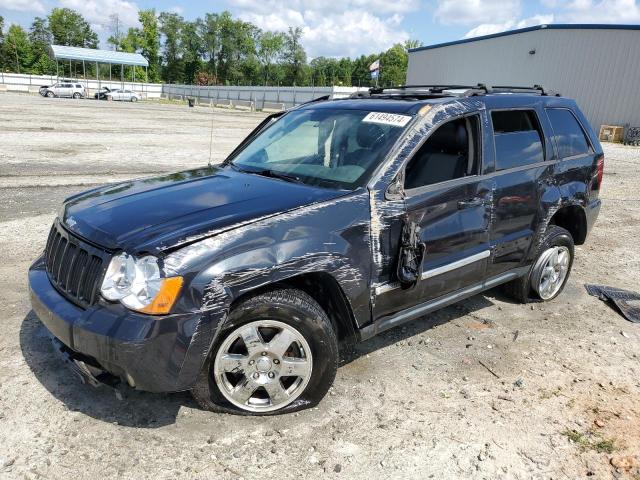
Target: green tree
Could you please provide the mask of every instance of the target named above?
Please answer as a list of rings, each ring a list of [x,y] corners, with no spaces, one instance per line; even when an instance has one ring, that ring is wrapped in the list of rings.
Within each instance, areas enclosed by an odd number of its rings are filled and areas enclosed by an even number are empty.
[[[6,67],[19,73],[29,73],[33,59],[31,45],[27,34],[21,26],[14,24],[9,27],[6,35],[3,39],[2,45],[3,49],[3,57],[6,63]]]
[[[201,18],[193,22],[184,22],[181,31],[181,42],[184,70],[184,82],[192,84],[194,83],[201,66],[201,60],[203,47],[203,43],[199,35],[199,31],[201,31]]]
[[[141,53],[149,62],[148,73],[149,82],[156,82],[160,81],[160,69],[159,60],[160,42],[158,26],[158,19],[154,9],[139,10],[139,20],[142,26],[139,35],[139,42]]]
[[[171,83],[182,82],[184,69],[181,52],[180,36],[184,20],[180,15],[170,12],[162,12],[159,17],[160,31],[164,38],[163,69],[163,77],[166,82]]]
[[[0,15],[0,70],[4,71],[7,66],[7,63],[4,56],[4,20],[3,16]]]
[[[285,35],[279,32],[268,32],[260,32],[258,40],[259,46],[257,50],[257,57],[263,70],[264,85],[268,85],[272,66],[282,55],[285,41]]]
[[[209,74],[209,78],[213,80],[214,84],[218,82],[217,62],[220,46],[219,15],[214,13],[207,13],[200,25],[200,34],[203,44],[203,55],[207,63],[206,69]]]
[[[283,58],[286,65],[287,74],[285,78],[289,85],[304,85],[305,81],[305,67],[307,60],[306,53],[301,43],[302,31],[300,27],[293,28],[289,27],[288,31],[285,35]]]
[[[423,44],[422,42],[416,39],[409,39],[404,42],[404,46],[405,50],[409,51],[409,50],[421,47]]]
[[[33,64],[31,67],[31,73],[36,74],[44,74],[51,75],[56,72],[56,67],[55,63],[50,57],[48,52],[49,46],[52,42],[52,35],[47,22],[47,18],[35,17],[29,32],[29,38],[32,48]]]
[[[380,84],[385,86],[405,84],[408,61],[408,55],[406,50],[402,44],[396,44],[381,55],[380,62],[381,63]]]
[[[123,38],[124,40],[125,35],[123,31],[123,27],[118,14],[115,13],[109,16],[110,22],[110,26],[111,36],[107,39],[107,43],[111,44],[113,46],[114,50],[118,51],[121,49]]]
[[[72,46],[90,48],[97,48],[98,44],[98,37],[89,24],[80,14],[68,8],[54,8],[51,12],[48,17],[49,28],[52,34],[54,44]]]

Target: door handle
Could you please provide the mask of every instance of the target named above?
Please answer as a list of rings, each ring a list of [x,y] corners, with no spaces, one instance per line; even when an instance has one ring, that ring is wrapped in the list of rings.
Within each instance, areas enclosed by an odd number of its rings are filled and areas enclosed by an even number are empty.
[[[462,201],[458,201],[457,205],[459,209],[463,209],[477,207],[484,205],[485,203],[484,199],[480,197],[475,197],[470,199]]]

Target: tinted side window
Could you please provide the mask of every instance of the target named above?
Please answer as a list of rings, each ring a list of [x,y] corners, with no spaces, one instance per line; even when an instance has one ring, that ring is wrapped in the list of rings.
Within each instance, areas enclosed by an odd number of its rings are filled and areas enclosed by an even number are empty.
[[[591,151],[590,147],[583,130],[574,115],[570,110],[562,109],[546,109],[547,113],[553,128],[554,133],[554,137],[558,151],[559,158],[564,158],[573,156],[586,154]]]
[[[471,175],[477,175],[479,168],[480,151],[479,140],[479,118],[475,115],[468,117],[454,120],[441,125],[426,141],[415,154],[408,164],[405,171],[405,189],[411,189]]]
[[[496,155],[496,171],[537,163],[544,161],[544,150],[541,129],[535,111],[531,110],[512,110],[510,111],[495,111],[491,113],[493,126]]]

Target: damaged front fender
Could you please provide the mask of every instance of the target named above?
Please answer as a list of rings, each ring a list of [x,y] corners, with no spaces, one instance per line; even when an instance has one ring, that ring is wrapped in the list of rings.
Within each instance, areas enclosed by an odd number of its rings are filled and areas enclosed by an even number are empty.
[[[230,230],[194,243],[172,253],[164,259],[165,271],[170,275],[181,275],[187,280],[187,287],[175,308],[179,310],[199,311],[201,316],[190,343],[180,379],[182,385],[192,384],[226,320],[233,303],[259,288],[280,283],[297,276],[309,273],[322,273],[332,276],[344,294],[356,323],[356,327],[370,322],[369,287],[371,262],[370,251],[368,193],[364,188],[337,199],[306,206]]]

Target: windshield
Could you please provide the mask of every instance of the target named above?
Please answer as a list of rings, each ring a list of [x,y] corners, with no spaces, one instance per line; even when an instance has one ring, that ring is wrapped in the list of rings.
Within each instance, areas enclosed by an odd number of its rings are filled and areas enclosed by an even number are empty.
[[[322,108],[300,110],[289,112],[261,133],[232,160],[231,165],[238,170],[281,178],[286,180],[333,188],[353,189],[365,184],[376,167],[412,118],[408,115],[354,110],[339,110]]]

